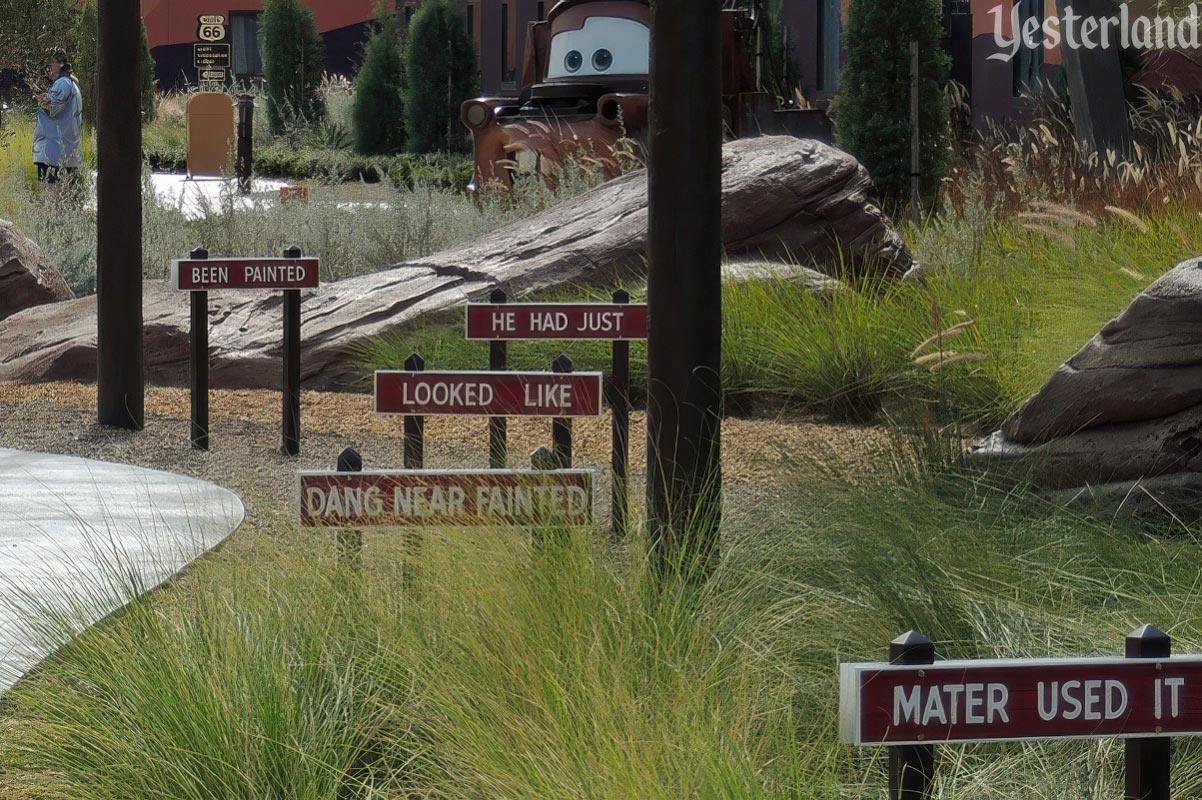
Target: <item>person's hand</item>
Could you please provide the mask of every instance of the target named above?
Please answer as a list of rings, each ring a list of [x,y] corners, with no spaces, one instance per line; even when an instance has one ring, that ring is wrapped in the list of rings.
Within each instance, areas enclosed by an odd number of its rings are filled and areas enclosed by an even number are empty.
[[[37,101],[40,107],[44,109],[48,109],[50,105],[50,99],[47,94],[43,93],[37,96]]]

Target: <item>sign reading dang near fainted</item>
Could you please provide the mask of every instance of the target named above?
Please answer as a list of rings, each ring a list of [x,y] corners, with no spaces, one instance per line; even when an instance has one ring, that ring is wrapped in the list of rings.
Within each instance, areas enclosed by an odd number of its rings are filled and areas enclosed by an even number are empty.
[[[1202,657],[1155,658],[1113,658],[944,661],[929,665],[841,664],[840,731],[844,743],[861,746],[1074,738],[1149,737],[1202,734]]]
[[[475,472],[455,471],[343,472],[301,472],[300,477],[301,522],[310,527],[481,527],[500,525],[536,527],[546,525],[586,525],[592,522],[593,494],[593,473],[579,470],[545,471],[517,471],[491,470]]]
[[[172,288],[176,291],[202,291],[227,289],[244,290],[269,290],[314,289],[319,287],[319,258],[241,258],[237,259],[180,259],[172,262]]]

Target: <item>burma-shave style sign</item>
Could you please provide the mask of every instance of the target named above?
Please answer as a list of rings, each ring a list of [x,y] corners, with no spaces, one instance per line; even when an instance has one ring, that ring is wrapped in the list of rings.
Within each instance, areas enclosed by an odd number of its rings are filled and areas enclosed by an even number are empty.
[[[565,373],[381,371],[375,374],[375,409],[377,413],[421,416],[436,415],[525,416],[564,417],[601,415],[602,373]]]
[[[344,472],[301,472],[300,477],[301,520],[308,527],[480,527],[496,525],[528,526],[592,524],[593,478],[591,471],[511,471],[491,470],[474,472],[454,471]]]
[[[952,661],[920,666],[895,666],[874,663],[841,665],[840,730],[842,742],[856,746],[925,744],[1069,738],[1160,737],[1202,733],[1202,657],[1177,657],[1161,659],[1131,659],[1109,658]]]
[[[624,304],[468,304],[467,309],[466,336],[467,340],[614,340],[647,340],[648,317],[646,305]]]
[[[319,270],[320,260],[316,258],[240,258],[236,259],[180,259],[172,261],[172,287],[174,291],[245,290],[276,290],[315,289],[319,287]]]

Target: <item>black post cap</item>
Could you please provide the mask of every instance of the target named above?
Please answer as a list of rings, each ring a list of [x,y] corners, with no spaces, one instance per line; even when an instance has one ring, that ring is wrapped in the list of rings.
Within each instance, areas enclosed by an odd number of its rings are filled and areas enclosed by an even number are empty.
[[[509,298],[507,292],[501,288],[497,288],[492,291],[489,296],[489,303],[500,304],[507,303]]]
[[[208,258],[209,254],[207,249],[202,246],[194,249],[190,254],[190,258],[196,260],[204,260]]]
[[[890,663],[907,665],[930,664],[934,663],[935,657],[935,650],[932,642],[916,630],[911,630],[899,636],[890,643]]]
[[[413,353],[405,360],[404,369],[408,371],[423,371],[425,368],[425,360],[419,353]]]
[[[573,363],[569,357],[565,354],[560,354],[554,361],[552,367],[554,373],[571,373],[573,370]]]
[[[612,298],[613,303],[618,304],[625,304],[630,302],[631,297],[629,292],[624,289],[618,289],[613,293]]]
[[[294,245],[284,250],[283,257],[293,259],[299,258],[302,256],[302,252],[300,248]]]
[[[1144,624],[1137,628],[1126,636],[1125,643],[1125,653],[1127,658],[1168,658],[1171,654],[1171,638],[1162,631],[1150,624]]]
[[[532,467],[537,470],[554,470],[556,465],[555,462],[555,457],[551,450],[545,446],[541,446],[532,453],[531,458]]]
[[[347,446],[339,455],[337,459],[337,472],[361,472],[363,468],[363,460],[361,455],[353,448]]]

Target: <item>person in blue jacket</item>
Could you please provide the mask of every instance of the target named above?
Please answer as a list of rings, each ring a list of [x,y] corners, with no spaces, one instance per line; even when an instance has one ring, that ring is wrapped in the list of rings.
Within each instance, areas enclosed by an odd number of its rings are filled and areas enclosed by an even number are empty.
[[[39,181],[55,184],[63,173],[70,175],[80,165],[82,150],[81,142],[82,128],[82,97],[78,83],[72,74],[67,54],[59,50],[51,58],[48,70],[52,83],[46,91],[37,95],[39,110],[34,131],[33,154]]]

